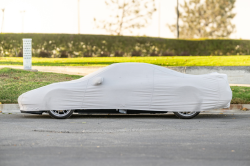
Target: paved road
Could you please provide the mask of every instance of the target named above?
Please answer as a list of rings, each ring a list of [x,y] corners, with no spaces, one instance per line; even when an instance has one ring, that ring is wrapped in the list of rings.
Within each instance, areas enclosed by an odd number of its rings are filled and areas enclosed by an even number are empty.
[[[47,115],[40,116],[36,115],[10,114],[0,114],[0,166],[16,165],[20,166],[29,165],[34,165],[38,166],[43,165],[64,166],[86,165],[117,166],[139,165],[148,166],[175,165],[186,166],[190,165],[195,166],[211,166],[215,165],[222,166],[250,166],[250,114],[201,114],[196,119],[187,120],[177,119],[174,115],[170,114],[160,116],[156,115],[147,116],[143,115],[136,116],[105,116],[96,116],[73,115],[71,119],[61,120],[52,119]]]

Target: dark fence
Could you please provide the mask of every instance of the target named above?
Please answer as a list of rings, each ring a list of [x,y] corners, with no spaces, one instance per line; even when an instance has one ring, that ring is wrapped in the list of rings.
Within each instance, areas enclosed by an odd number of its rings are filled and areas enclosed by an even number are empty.
[[[200,55],[198,56],[209,55],[250,55],[250,40],[213,39],[186,40],[182,39],[170,39],[146,37],[117,36],[97,35],[87,35],[65,34],[0,34],[0,56],[9,57],[22,57],[22,38],[32,38],[32,52],[34,57],[63,57],[61,58],[70,57],[106,57],[113,56],[117,57],[128,56],[193,56]]]

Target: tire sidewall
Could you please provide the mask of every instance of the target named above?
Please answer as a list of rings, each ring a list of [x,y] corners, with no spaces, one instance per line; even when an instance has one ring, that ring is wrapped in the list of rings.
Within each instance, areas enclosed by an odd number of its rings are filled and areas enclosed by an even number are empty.
[[[200,112],[196,112],[196,113],[190,116],[184,116],[182,115],[178,112],[174,112],[174,113],[178,118],[185,119],[191,119],[197,116],[197,114],[198,116]]]

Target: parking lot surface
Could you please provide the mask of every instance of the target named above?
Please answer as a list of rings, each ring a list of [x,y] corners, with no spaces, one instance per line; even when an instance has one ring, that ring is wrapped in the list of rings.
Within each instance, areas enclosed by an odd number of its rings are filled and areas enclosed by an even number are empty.
[[[73,115],[71,118],[63,120],[52,119],[47,115],[33,115],[16,113],[18,114],[0,114],[0,166],[12,166],[16,165],[20,166],[33,165],[40,166],[49,164],[54,166],[71,165],[69,166],[82,165],[123,166],[134,165],[153,166],[169,165],[188,166],[186,165],[199,166],[203,165],[208,166],[214,165],[225,166],[234,166],[238,165],[245,166],[250,166],[250,114],[201,114],[194,119],[186,120],[176,118],[173,114],[159,115],[91,115]]]

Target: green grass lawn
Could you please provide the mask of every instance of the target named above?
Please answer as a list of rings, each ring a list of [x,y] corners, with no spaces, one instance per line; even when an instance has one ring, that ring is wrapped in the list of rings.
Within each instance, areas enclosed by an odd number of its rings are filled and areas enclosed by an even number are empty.
[[[233,93],[233,98],[231,102],[231,104],[250,104],[250,87],[245,87],[231,86],[231,89]]]
[[[17,103],[17,99],[19,95],[30,90],[37,88],[56,82],[67,81],[80,78],[83,76],[70,75],[64,74],[49,73],[41,72],[33,72],[15,69],[5,68],[4,68],[0,70],[0,102],[4,104],[5,103]],[[233,99],[231,103],[234,104],[250,104],[250,87],[237,87],[233,86],[231,88],[233,92]]]
[[[141,62],[159,65],[162,66],[250,66],[250,55],[246,56],[179,56],[157,57],[101,57],[79,58],[32,58],[32,65],[35,66],[105,66],[109,65],[113,63],[130,62]],[[17,58],[9,57],[0,58],[0,65],[23,65],[23,58],[19,57]]]
[[[8,68],[4,68],[0,70],[0,102],[4,104],[5,103],[17,103],[18,96],[27,91],[41,87],[52,83],[71,80],[81,78],[82,76],[71,75],[63,74],[50,73],[42,72],[33,72],[22,70],[12,69]]]

